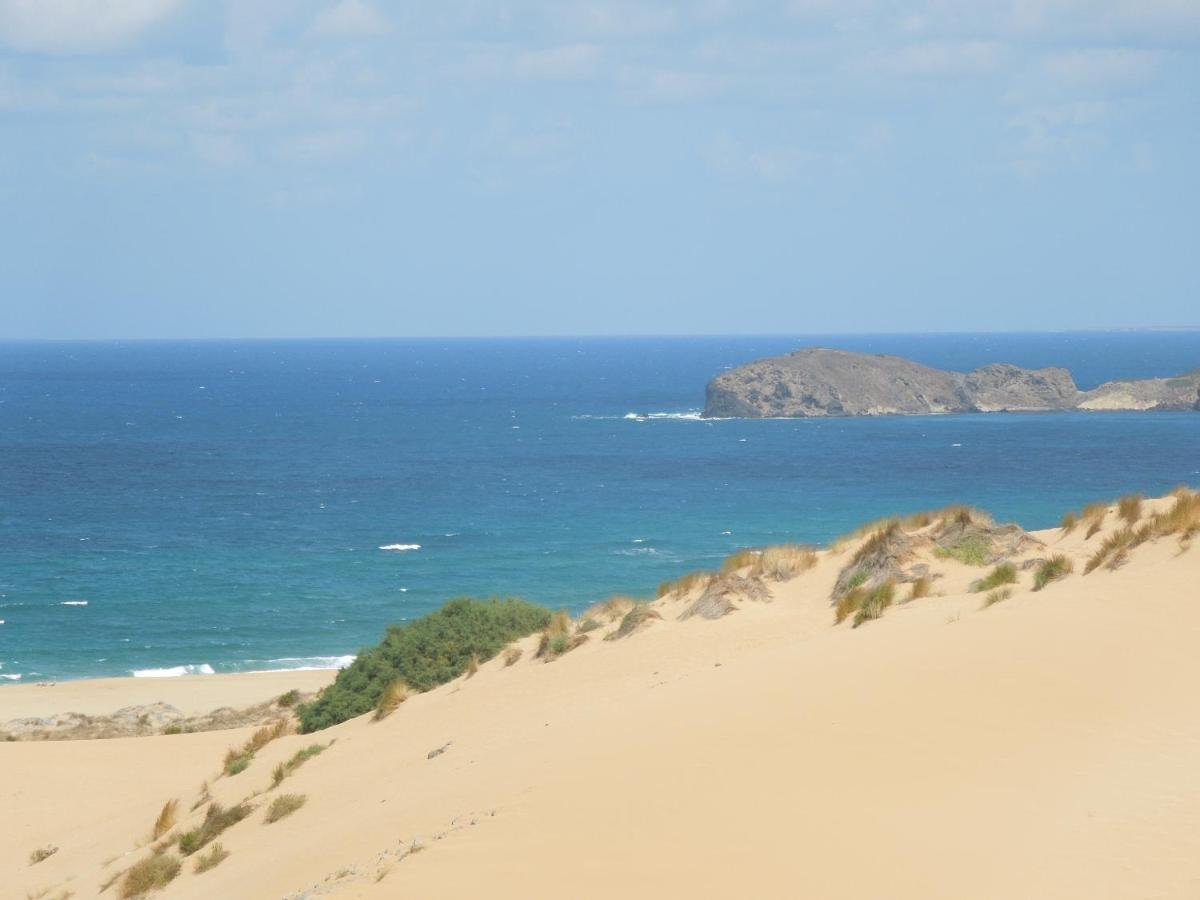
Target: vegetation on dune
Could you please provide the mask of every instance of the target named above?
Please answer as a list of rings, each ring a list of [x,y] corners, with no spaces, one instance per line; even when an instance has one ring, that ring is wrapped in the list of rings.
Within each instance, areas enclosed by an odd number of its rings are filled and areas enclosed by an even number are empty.
[[[264,824],[272,824],[300,809],[306,803],[306,796],[298,794],[284,794],[275,798],[271,804],[264,819]]]
[[[558,611],[553,614],[541,634],[536,654],[537,658],[549,661],[558,657],[572,649],[579,644],[578,638],[587,638],[583,635],[573,635],[573,626],[569,615],[564,611]]]
[[[45,847],[36,849],[29,854],[29,865],[35,865],[41,862],[57,853],[59,848],[56,846],[50,845]]]
[[[273,772],[272,781],[272,788],[278,787],[281,782],[307,761],[323,752],[330,745],[326,744],[313,744],[296,752],[288,761],[278,764]]]
[[[1018,573],[1015,565],[1009,562],[1005,562],[998,565],[984,578],[973,584],[971,590],[975,592],[986,592],[1005,585],[1015,584],[1018,579]]]
[[[1033,591],[1040,591],[1050,583],[1064,578],[1074,570],[1074,565],[1070,558],[1062,554],[1056,554],[1041,564],[1035,573]]]
[[[300,692],[296,689],[292,689],[277,698],[275,703],[282,708],[290,708],[296,705],[300,697]]]
[[[290,733],[291,723],[286,719],[278,719],[274,723],[259,728],[241,748],[231,748],[226,754],[223,765],[224,773],[228,776],[234,776],[245,770],[253,760],[257,752],[271,742]]]
[[[505,667],[510,667],[520,660],[523,654],[522,648],[515,646],[511,646],[505,649],[503,656],[503,660]]]
[[[1143,510],[1143,503],[1144,497],[1140,494],[1132,494],[1121,497],[1118,501],[1118,516],[1130,525],[1135,524],[1141,518]]]
[[[989,607],[999,602],[1009,599],[1013,594],[1013,590],[1008,587],[995,589],[991,591],[984,597],[983,608]]]
[[[1073,512],[1067,512],[1062,518],[1060,522],[1060,529],[1067,534],[1071,533],[1079,524],[1079,517]]]
[[[219,864],[230,855],[219,842],[212,844],[208,852],[197,857],[195,868],[196,874],[201,874],[213,868]]]
[[[933,586],[933,580],[928,576],[921,576],[911,583],[908,600],[910,601],[927,597],[931,595]]]
[[[744,549],[736,552],[727,557],[722,564],[720,574],[732,574],[744,568],[754,567],[759,563],[760,551],[753,549]]]
[[[133,865],[126,874],[122,882],[120,897],[124,900],[141,896],[153,890],[164,888],[180,874],[181,862],[171,854],[154,854]]]
[[[1088,526],[1085,535],[1085,539],[1089,539],[1101,530],[1108,511],[1108,504],[1100,502],[1087,505],[1081,513],[1081,520]]]
[[[624,616],[618,628],[613,632],[606,636],[606,640],[614,640],[626,637],[632,634],[640,628],[652,621],[662,619],[661,615],[646,603],[638,603]]]
[[[684,595],[698,588],[704,589],[714,578],[716,574],[701,570],[688,573],[675,580],[660,583],[656,595],[656,599],[671,595]]]
[[[990,541],[978,535],[971,535],[948,547],[937,547],[934,552],[936,557],[942,559],[953,559],[965,564],[973,566],[983,566],[987,564],[991,551]]]
[[[414,621],[390,627],[380,645],[363,650],[351,665],[339,672],[335,681],[314,700],[297,706],[303,733],[321,729],[374,710],[386,688],[401,678],[415,691],[422,692],[461,676],[475,654],[482,662],[492,658],[512,641],[545,628],[551,615],[547,609],[516,599],[481,601],[469,598],[457,598],[436,611]]]
[[[794,578],[815,566],[817,562],[817,555],[812,548],[795,544],[784,544],[767,547],[758,556],[752,574],[776,581],[784,581]]]
[[[894,602],[894,584],[890,581],[879,585],[866,593],[856,611],[852,627],[856,628],[865,622],[880,618],[886,609]]]
[[[241,802],[235,806],[226,808],[216,803],[210,805],[200,826],[180,835],[178,842],[179,850],[184,856],[188,856],[203,848],[226,830],[242,820],[252,812],[254,808],[245,802]]]
[[[374,720],[378,722],[392,713],[411,696],[412,690],[403,679],[396,679],[384,689],[376,704],[374,712]]]
[[[152,840],[157,840],[167,833],[175,824],[177,819],[178,799],[173,799],[166,802],[162,808],[152,828]]]

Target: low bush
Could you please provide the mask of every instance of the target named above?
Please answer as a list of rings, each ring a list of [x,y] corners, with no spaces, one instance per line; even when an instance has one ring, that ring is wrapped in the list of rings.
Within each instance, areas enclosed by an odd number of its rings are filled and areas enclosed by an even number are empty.
[[[403,679],[414,691],[421,692],[453,680],[465,671],[472,656],[477,655],[482,662],[490,659],[513,641],[545,628],[551,615],[548,610],[518,599],[482,601],[459,597],[432,613],[410,622],[390,627],[379,646],[362,650],[353,663],[339,672],[334,682],[317,699],[297,706],[302,732],[310,732],[330,726],[370,711],[375,708],[385,690],[398,679]]]
[[[181,868],[181,862],[172,855],[164,853],[151,855],[135,864],[127,871],[121,884],[121,899],[128,900],[165,887],[178,876]]]
[[[284,794],[275,798],[271,804],[264,819],[264,824],[272,824],[300,809],[306,803],[306,796],[298,794]]]

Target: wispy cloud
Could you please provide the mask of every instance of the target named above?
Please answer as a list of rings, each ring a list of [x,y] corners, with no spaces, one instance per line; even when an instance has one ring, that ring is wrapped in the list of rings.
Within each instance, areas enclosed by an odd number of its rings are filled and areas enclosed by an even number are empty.
[[[180,8],[182,0],[0,0],[0,42],[17,51],[58,54],[93,53],[110,51],[123,47],[168,18]]]
[[[389,33],[392,29],[391,22],[376,8],[363,0],[340,0],[337,3],[321,11],[314,20],[311,30],[313,34],[326,37],[351,38],[378,37]]]

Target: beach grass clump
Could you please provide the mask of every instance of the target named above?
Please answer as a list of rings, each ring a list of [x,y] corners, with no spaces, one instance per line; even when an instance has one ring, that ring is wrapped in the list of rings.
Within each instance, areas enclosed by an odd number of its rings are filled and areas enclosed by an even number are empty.
[[[300,693],[298,689],[292,689],[276,698],[276,705],[281,708],[293,708],[300,699]]]
[[[165,803],[156,819],[152,829],[152,840],[156,841],[172,829],[177,822],[178,799],[171,799]]]
[[[623,617],[618,628],[606,636],[605,640],[617,640],[631,635],[645,626],[656,620],[661,620],[662,616],[647,603],[638,603]]]
[[[253,807],[244,801],[234,806],[226,808],[217,803],[211,804],[201,825],[179,836],[178,843],[179,850],[185,856],[189,856],[206,846],[226,830],[241,821],[253,811]]]
[[[988,563],[991,553],[991,542],[987,539],[980,535],[968,535],[954,544],[944,547],[936,547],[934,551],[935,556],[940,559],[952,559],[970,566],[983,566]]]
[[[223,764],[223,771],[226,776],[235,776],[246,770],[249,766],[253,759],[253,753],[245,751],[244,749],[232,748],[226,754]]]
[[[481,666],[481,662],[478,654],[473,654],[468,661],[464,676],[469,679],[475,676],[479,671]]]
[[[1080,517],[1083,523],[1087,525],[1085,539],[1089,539],[1101,530],[1108,513],[1108,504],[1101,502],[1097,502],[1084,507]]]
[[[274,722],[256,730],[241,748],[231,748],[226,754],[223,765],[223,770],[226,776],[235,776],[249,767],[257,752],[273,741],[288,734],[291,729],[291,723],[286,719],[279,719]]]
[[[856,611],[852,627],[857,628],[865,622],[881,618],[885,610],[893,603],[895,593],[894,582],[887,581],[866,592]]]
[[[181,862],[171,854],[164,853],[151,855],[135,864],[126,872],[120,888],[120,897],[125,900],[142,896],[151,891],[164,888],[178,876],[181,868]]]
[[[1013,591],[1011,587],[1005,587],[992,590],[985,596],[982,607],[986,608],[1008,599],[1013,595]]]
[[[208,852],[200,855],[196,858],[195,873],[201,874],[214,868],[227,858],[230,854],[219,842],[215,842],[210,847]]]
[[[909,596],[906,600],[911,601],[927,597],[932,594],[933,584],[933,579],[926,575],[919,577],[911,583]]]
[[[378,699],[373,716],[374,721],[382,720],[392,713],[413,694],[412,690],[403,679],[395,679],[383,692]]]
[[[570,647],[573,629],[570,617],[565,611],[558,611],[553,614],[540,636],[536,656],[541,659],[553,659],[567,652]]]
[[[635,606],[637,601],[630,597],[621,595],[615,595],[607,599],[594,604],[584,611],[581,617],[585,621],[590,619],[600,624],[616,621],[622,617]]]
[[[522,648],[515,646],[510,646],[504,650],[503,656],[503,660],[505,667],[510,667],[520,660],[523,654]]]
[[[847,618],[858,611],[861,607],[868,593],[862,586],[856,586],[850,589],[837,599],[834,609],[835,615],[834,619],[835,625],[840,624]]]
[[[1124,526],[1106,537],[1099,547],[1086,563],[1084,569],[1084,575],[1089,574],[1106,563],[1114,568],[1122,564],[1127,557],[1128,550],[1138,542],[1139,535],[1144,534],[1141,530],[1135,531],[1131,526]]]
[[[1062,518],[1060,522],[1060,528],[1064,534],[1069,534],[1079,525],[1079,517],[1072,511],[1068,511]]]
[[[1142,518],[1144,497],[1141,493],[1124,495],[1118,500],[1117,507],[1118,516],[1131,526],[1137,523]]]
[[[998,565],[984,578],[972,585],[971,590],[975,592],[986,592],[1005,585],[1015,584],[1019,578],[1016,566],[1010,562],[1005,562]]]
[[[486,662],[514,641],[544,629],[552,616],[548,609],[514,598],[483,601],[465,597],[452,600],[436,611],[404,624],[390,626],[380,645],[360,651],[353,663],[339,672],[335,680],[316,699],[296,706],[303,733],[312,732],[372,711],[390,685],[400,678],[415,692],[423,692],[456,679],[466,670],[473,655]]]
[[[734,574],[742,569],[756,567],[761,552],[755,549],[742,549],[730,555],[723,561],[720,571],[721,575]]]
[[[810,547],[790,543],[766,547],[758,556],[752,574],[780,582],[792,579],[813,568],[817,562],[816,552]]]
[[[277,765],[272,774],[272,788],[277,788],[284,779],[290,775],[304,763],[325,751],[329,744],[312,744],[298,751],[288,760]]]
[[[53,845],[47,845],[47,846],[36,849],[29,854],[29,865],[31,866],[42,862],[57,853],[59,848]]]
[[[1062,554],[1056,554],[1049,559],[1044,561],[1035,572],[1033,591],[1040,591],[1053,582],[1063,579],[1074,570],[1074,564],[1070,558]]]
[[[1174,501],[1169,509],[1152,517],[1149,523],[1155,536],[1177,535],[1181,543],[1186,546],[1200,531],[1200,492],[1195,492],[1185,488],[1178,488],[1171,493]]]
[[[669,595],[683,596],[697,589],[704,589],[716,577],[714,573],[702,570],[698,570],[686,574],[677,579],[660,583],[656,595],[656,599],[660,599]]]
[[[264,818],[264,824],[271,824],[280,820],[300,809],[306,802],[306,796],[301,794],[283,794],[273,800]]]

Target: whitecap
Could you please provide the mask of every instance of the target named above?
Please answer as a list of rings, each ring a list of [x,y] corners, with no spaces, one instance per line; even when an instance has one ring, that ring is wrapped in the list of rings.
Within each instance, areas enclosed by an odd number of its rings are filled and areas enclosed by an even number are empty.
[[[0,674],[0,679],[3,679],[11,681],[17,681],[22,678],[22,674],[16,673],[18,674]]]
[[[203,664],[183,665],[171,667],[133,670],[129,673],[136,678],[156,678],[179,677],[189,675],[211,675],[216,673],[208,663]]]
[[[421,544],[398,544],[381,545],[378,549],[384,551],[404,552],[421,550]]]
[[[291,657],[265,660],[246,660],[244,664],[253,665],[260,664],[264,667],[245,670],[249,673],[324,670],[339,670],[345,668],[355,661],[356,656],[351,655],[333,656]]]
[[[59,605],[66,606],[84,607],[88,606],[89,601],[85,600],[68,600],[60,603]]]

